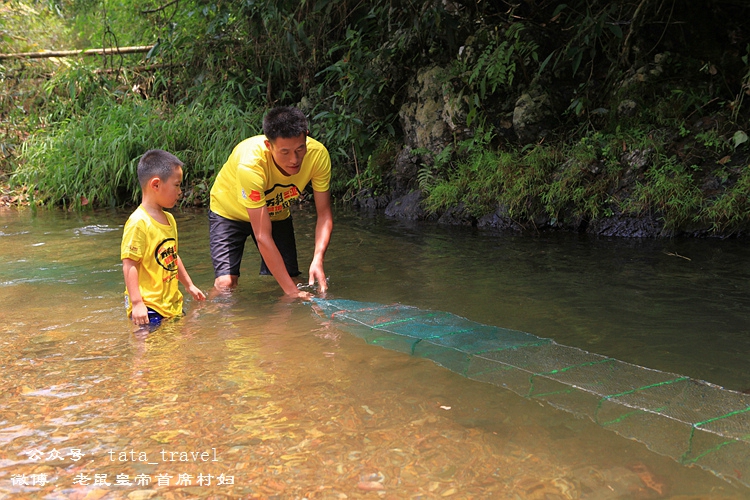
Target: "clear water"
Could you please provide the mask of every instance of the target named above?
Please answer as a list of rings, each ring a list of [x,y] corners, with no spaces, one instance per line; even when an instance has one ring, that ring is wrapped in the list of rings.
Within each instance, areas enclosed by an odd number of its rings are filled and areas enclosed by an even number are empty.
[[[0,211],[0,498],[571,498],[750,498],[747,488],[729,483],[700,468],[683,466],[597,425],[491,385],[471,381],[428,361],[370,345],[314,315],[307,304],[285,302],[272,278],[256,276],[259,259],[253,247],[247,250],[239,288],[229,297],[219,297],[202,304],[187,301],[188,315],[146,336],[135,335],[124,315],[119,247],[125,213],[68,214],[57,212]],[[330,279],[329,297],[387,304],[395,302],[453,313],[478,322],[515,329],[639,365],[698,378],[736,390],[750,389],[750,256],[743,241],[599,239],[574,235],[498,236],[463,228],[426,227],[339,211],[325,267]],[[213,281],[204,212],[177,212],[181,255],[194,281],[208,292]],[[310,260],[315,218],[302,211],[295,216],[302,269]]]

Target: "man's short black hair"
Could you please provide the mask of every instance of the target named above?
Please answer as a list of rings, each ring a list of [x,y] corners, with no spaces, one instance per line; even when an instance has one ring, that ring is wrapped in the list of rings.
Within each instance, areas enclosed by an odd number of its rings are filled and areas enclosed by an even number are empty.
[[[155,176],[164,181],[169,179],[177,167],[182,167],[183,163],[174,155],[166,151],[158,149],[152,149],[143,154],[139,161],[137,168],[137,173],[139,184],[143,187],[149,180]]]
[[[308,131],[308,124],[305,115],[298,108],[281,106],[273,108],[267,112],[263,119],[263,130],[264,134],[268,140],[273,141],[277,138],[293,138],[303,134],[307,135]]]

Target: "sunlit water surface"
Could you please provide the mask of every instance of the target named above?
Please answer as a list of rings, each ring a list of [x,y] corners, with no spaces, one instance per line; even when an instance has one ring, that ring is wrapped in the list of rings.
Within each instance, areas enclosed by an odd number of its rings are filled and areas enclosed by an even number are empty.
[[[256,276],[259,259],[253,247],[247,249],[239,289],[201,304],[186,300],[186,316],[145,336],[135,334],[124,313],[119,246],[126,213],[66,214],[56,212],[0,211],[0,498],[331,498],[518,498],[522,499],[709,498],[750,498],[747,488],[729,483],[700,468],[680,465],[591,422],[489,384],[474,382],[431,362],[368,344],[315,314],[309,304],[285,302],[272,278]],[[744,241],[598,239],[573,235],[523,236],[492,235],[463,228],[426,227],[339,212],[325,267],[331,283],[328,297],[447,311],[481,323],[515,329],[639,365],[698,378],[738,391],[750,389],[750,258]],[[208,292],[213,281],[205,212],[177,212],[181,255],[195,283]],[[302,270],[311,257],[315,218],[301,211],[295,217]]]

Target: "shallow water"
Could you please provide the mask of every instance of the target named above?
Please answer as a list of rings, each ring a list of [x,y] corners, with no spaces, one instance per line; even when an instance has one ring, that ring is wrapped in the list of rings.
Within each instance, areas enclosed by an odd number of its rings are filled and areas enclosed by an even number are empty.
[[[591,422],[492,385],[472,381],[426,360],[371,345],[313,313],[309,304],[284,302],[273,279],[257,276],[258,256],[253,248],[247,250],[239,288],[231,295],[200,303],[186,301],[187,315],[145,336],[135,334],[124,315],[119,245],[126,213],[66,214],[58,212],[0,211],[0,498],[592,498],[750,498],[750,490],[697,467],[686,467]],[[519,330],[624,361],[705,380],[735,390],[750,389],[750,256],[743,241],[672,240],[654,241],[599,239],[574,235],[496,236],[462,228],[425,227],[339,211],[325,267],[330,279],[329,297],[387,304],[396,303],[453,313],[481,323]],[[181,256],[194,281],[207,292],[213,282],[204,212],[177,212]],[[309,261],[315,219],[303,211],[295,215],[302,270]]]

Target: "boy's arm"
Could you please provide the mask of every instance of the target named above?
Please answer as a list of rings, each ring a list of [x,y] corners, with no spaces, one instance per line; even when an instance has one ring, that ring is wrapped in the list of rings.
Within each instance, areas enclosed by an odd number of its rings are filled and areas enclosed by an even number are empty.
[[[181,259],[178,254],[177,258],[178,276],[178,281],[182,284],[195,300],[199,300],[200,301],[205,300],[206,296],[205,296],[204,292],[194,285],[190,277],[187,272]]]
[[[141,295],[139,287],[138,266],[137,262],[128,258],[122,258],[124,279],[130,302],[132,307],[131,318],[132,322],[137,326],[145,325],[149,323],[148,312]]]
[[[323,265],[325,254],[329,244],[333,226],[333,219],[331,205],[330,191],[326,191],[322,192],[314,191],[314,199],[317,217],[315,235],[315,246],[314,255],[309,270],[309,285],[313,285],[317,279],[320,291],[325,292],[327,288],[327,283]]]
[[[305,298],[311,298],[311,293],[299,291],[295,283],[289,275],[281,255],[272,237],[272,227],[270,218],[267,208],[265,206],[258,208],[249,208],[247,209],[252,227],[259,250],[269,270],[287,296]]]

